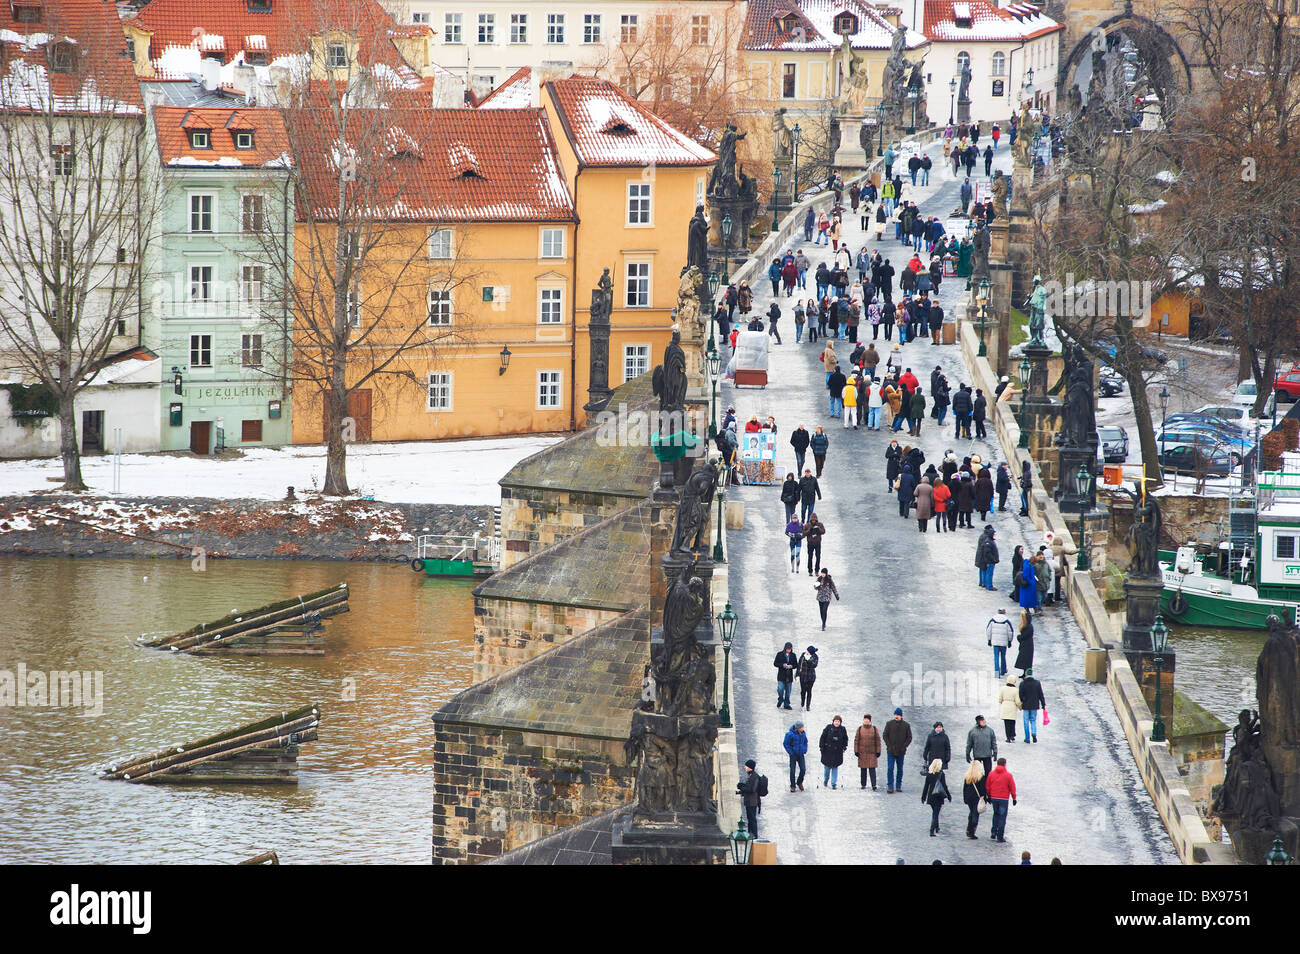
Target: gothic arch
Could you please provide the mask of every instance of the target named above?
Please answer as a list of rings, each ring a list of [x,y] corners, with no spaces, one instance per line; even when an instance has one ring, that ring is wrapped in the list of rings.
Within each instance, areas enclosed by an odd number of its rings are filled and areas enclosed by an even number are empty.
[[[1075,81],[1075,76],[1083,60],[1090,55],[1095,33],[1099,30],[1108,37],[1124,33],[1137,47],[1140,54],[1151,70],[1151,81],[1159,94],[1164,111],[1168,113],[1173,102],[1193,90],[1193,75],[1191,65],[1178,42],[1164,27],[1147,17],[1136,14],[1130,8],[1099,23],[1081,38],[1070,53],[1061,63],[1058,73],[1058,102],[1067,102],[1069,92]]]

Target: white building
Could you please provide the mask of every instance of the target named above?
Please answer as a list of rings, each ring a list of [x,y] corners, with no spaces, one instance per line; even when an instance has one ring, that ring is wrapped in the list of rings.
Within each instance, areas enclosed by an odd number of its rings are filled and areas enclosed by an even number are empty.
[[[527,67],[534,103],[538,86],[547,80],[564,78],[576,71],[605,66],[607,77],[620,82],[614,53],[618,45],[644,43],[653,36],[657,16],[673,15],[672,31],[689,30],[692,44],[706,46],[721,42],[735,42],[725,34],[739,29],[744,20],[744,0],[695,0],[689,4],[667,0],[588,0],[580,3],[532,3],[515,0],[385,0],[384,5],[400,24],[428,25],[433,31],[432,57],[439,66],[462,78],[479,98],[484,97],[522,68]]]
[[[932,42],[926,62],[929,119],[940,125],[958,117],[952,83],[955,78],[959,90],[963,68],[968,64],[972,75],[969,88],[970,120],[1006,123],[1025,100],[1051,113],[1056,111],[1055,92],[1060,34],[1065,27],[1043,14],[1038,7],[1021,2],[1000,8],[988,0],[924,0],[923,34]],[[1033,69],[1032,92],[1024,87]]]

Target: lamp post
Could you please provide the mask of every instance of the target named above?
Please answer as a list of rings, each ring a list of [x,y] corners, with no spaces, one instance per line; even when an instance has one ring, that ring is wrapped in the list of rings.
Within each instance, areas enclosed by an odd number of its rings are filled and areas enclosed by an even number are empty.
[[[888,108],[883,101],[876,106],[878,133],[879,138],[877,156],[879,157],[883,156],[883,130]]]
[[[1162,413],[1162,422],[1160,452],[1161,464],[1162,468],[1164,464],[1165,446],[1165,433],[1167,414],[1167,408],[1170,396],[1166,386],[1162,385],[1159,395]]]
[[[792,130],[793,156],[793,174],[791,206],[793,207],[798,201],[798,162],[799,146],[802,140],[802,133],[800,125],[796,122]]]
[[[504,345],[500,355],[500,366],[498,370],[499,376],[505,374],[508,368],[512,354],[508,349],[508,345]]]
[[[1153,660],[1156,667],[1156,681],[1155,710],[1150,741],[1155,742],[1166,742],[1166,729],[1161,713],[1161,679],[1164,653],[1167,649],[1169,631],[1164,622],[1161,614],[1157,614],[1151,628],[1151,635],[1155,656]]]
[[[711,400],[711,420],[709,430],[709,440],[717,438],[716,413],[716,397],[718,374],[722,363],[717,349],[715,340],[711,337],[706,354],[706,363],[710,374],[712,395]]]
[[[707,283],[710,294],[710,303],[716,307],[718,293],[720,286],[720,280],[716,269],[711,271],[707,279]],[[715,330],[716,322],[711,314],[709,320],[710,325],[709,348],[710,351],[716,351],[716,345]]]
[[[732,850],[733,862],[737,865],[748,865],[753,837],[746,829],[746,822],[743,817],[738,820],[738,826],[736,831],[727,836]]]
[[[717,523],[716,538],[713,550],[713,562],[718,563],[725,562],[722,543],[723,506],[725,497],[725,488],[726,462],[720,457],[718,462],[719,474],[717,498]]]
[[[1271,866],[1282,866],[1290,864],[1294,858],[1286,851],[1282,838],[1275,838],[1269,851],[1266,856],[1267,864]]]
[[[985,337],[987,314],[991,299],[991,284],[986,277],[978,285],[976,293],[976,300],[979,306],[979,328],[980,342],[977,357],[987,357]]]
[[[1090,570],[1090,558],[1088,554],[1086,543],[1086,529],[1084,517],[1091,494],[1092,484],[1096,477],[1089,472],[1086,461],[1080,465],[1076,478],[1076,489],[1079,497],[1080,529],[1078,556],[1075,569],[1086,572]]]
[[[1033,82],[1034,71],[1031,65],[1026,71],[1024,80],[1022,82],[1021,93],[1022,91],[1022,101],[1029,101],[1031,108],[1033,105],[1032,99],[1035,92]]]
[[[772,226],[772,231],[776,233],[778,226],[779,189],[782,176],[781,169],[774,165],[772,173],[774,183],[772,197],[772,211],[773,215]]]
[[[907,96],[911,103],[911,121],[908,130],[908,135],[914,135],[916,128],[916,111],[920,93],[917,87],[909,85],[908,89]]]
[[[950,94],[950,112],[947,124],[952,125],[954,121],[954,111],[955,93],[958,83],[956,77],[952,77],[949,82]]]
[[[733,227],[733,223],[729,214],[724,216],[720,225],[720,230],[724,243],[724,252],[723,273],[721,281],[723,285],[729,286],[729,257],[730,239]]]
[[[733,644],[735,631],[738,618],[728,600],[723,611],[716,616],[724,653],[724,674],[723,701],[718,713],[720,728],[732,728],[729,705],[729,654]]]
[[[1032,371],[1032,367],[1027,357],[1023,357],[1018,369],[1022,388],[1020,415],[1020,437],[1017,447],[1023,449],[1028,449],[1027,434],[1027,418],[1026,411],[1027,391]]]

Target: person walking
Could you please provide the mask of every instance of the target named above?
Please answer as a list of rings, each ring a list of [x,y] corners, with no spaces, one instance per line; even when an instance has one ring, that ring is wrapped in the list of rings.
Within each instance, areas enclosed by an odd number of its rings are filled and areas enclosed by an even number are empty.
[[[1006,758],[997,758],[996,767],[987,775],[985,786],[993,813],[991,838],[999,842],[1005,842],[1005,827],[1009,808],[1008,801],[1012,805],[1018,804],[1014,777],[1006,768]]]
[[[981,805],[987,803],[986,792],[984,781],[987,774],[982,761],[971,761],[964,778],[963,791],[963,799],[968,808],[968,815],[966,835],[969,839],[977,839],[977,833]]]
[[[816,678],[816,671],[819,661],[818,652],[815,646],[810,645],[799,657],[797,676],[800,683],[801,701],[801,711],[811,711],[811,703],[813,688]]]
[[[750,759],[745,762],[745,776],[737,785],[737,792],[741,795],[745,809],[750,836],[754,839],[758,839],[758,815],[761,811],[761,800],[767,789],[767,778],[756,773],[756,760]]]
[[[777,707],[791,710],[790,693],[798,661],[793,651],[793,646],[792,642],[786,642],[783,650],[776,654],[773,665],[777,670],[777,690],[778,696]]]
[[[993,149],[991,145],[987,145],[983,151],[984,169],[985,178],[991,177],[992,173]]]
[[[926,401],[921,390],[918,386],[913,391],[910,402],[910,421],[912,429],[910,433],[914,436],[920,436],[926,405]]]
[[[782,343],[777,324],[781,314],[781,310],[776,301],[773,301],[767,313],[769,319],[768,330],[769,336],[775,336],[777,345],[783,344]]]
[[[838,368],[839,364],[839,360],[834,348],[834,339],[828,338],[824,344],[823,350],[820,356],[826,377],[826,383],[829,387],[830,377]]]
[[[1020,705],[1022,713],[1025,742],[1037,743],[1037,732],[1038,710],[1046,708],[1045,699],[1040,681],[1034,677],[1032,668],[1025,670],[1024,678],[1019,681],[1019,693]]]
[[[803,782],[806,775],[806,763],[805,758],[808,748],[808,740],[803,721],[792,723],[783,740],[783,746],[789,756],[790,782],[790,792],[803,791]]]
[[[1012,483],[1006,462],[999,464],[995,484],[998,497],[998,504],[997,511],[1000,513],[1006,511],[1006,503],[1008,495],[1012,487]]]
[[[904,518],[908,518],[910,509],[916,499],[915,489],[918,485],[912,467],[908,464],[904,464],[897,482],[897,498],[899,502],[900,516]]]
[[[999,715],[1004,724],[1004,740],[1008,743],[1014,743],[1016,736],[1016,727],[1020,717],[1020,705],[1016,676],[1008,675],[1004,685],[1000,688],[998,697]]]
[[[966,177],[960,188],[960,196],[961,210],[963,215],[967,214],[970,208],[973,197],[973,187],[970,182],[969,177]],[[958,154],[954,153],[954,175],[959,163]]]
[[[885,451],[887,489],[893,491],[901,472],[902,462],[902,448],[896,439],[890,442]]]
[[[797,300],[794,308],[795,338],[796,345],[801,342],[804,330],[807,320],[805,309],[802,300]]]
[[[995,615],[989,619],[986,625],[986,643],[993,649],[995,677],[1006,677],[1007,671],[1006,651],[1012,643],[1015,634],[1013,624],[1006,613],[1005,609],[999,609]]]
[[[737,291],[737,302],[742,318],[752,310],[753,296],[753,291],[747,281],[742,281]]]
[[[807,211],[804,219],[803,226],[805,237],[805,242],[812,242],[813,238],[813,232],[817,221],[815,209],[810,205]]]
[[[987,438],[986,427],[987,401],[982,389],[976,387],[972,410],[972,418],[975,428],[975,439],[983,439]]]
[[[894,710],[893,717],[885,726],[882,735],[887,757],[887,794],[902,790],[904,763],[907,751],[912,741],[912,734],[910,726],[903,718],[903,711],[900,706]]]
[[[928,762],[933,759],[939,759],[943,767],[947,767],[951,759],[951,744],[950,737],[946,734],[942,721],[936,721],[933,725],[931,733],[927,737],[923,750],[922,760]]]
[[[810,435],[801,422],[790,436],[790,444],[794,450],[796,461],[795,473],[800,473],[804,471],[805,456],[810,442]]]
[[[1029,460],[1022,461],[1022,472],[1019,483],[1021,494],[1021,505],[1020,516],[1029,516],[1028,502],[1029,494],[1032,489],[1032,469]]]
[[[815,587],[817,601],[821,618],[821,627],[824,632],[826,626],[828,609],[832,594],[837,601],[840,599],[837,589],[827,569],[821,569]]]
[[[772,289],[772,294],[775,298],[779,293],[782,274],[782,265],[781,260],[773,258],[768,268],[767,273]]]
[[[792,297],[798,282],[799,277],[799,273],[795,258],[789,256],[783,264],[781,271],[782,285],[787,298]]]
[[[882,748],[881,733],[872,723],[871,713],[866,713],[863,718],[863,723],[857,729],[854,739],[854,751],[860,771],[860,787],[865,791],[869,778],[872,791],[877,791],[876,771]]]
[[[968,731],[965,756],[968,763],[974,761],[982,764],[986,774],[992,770],[992,762],[997,756],[997,747],[996,734],[992,728],[988,726],[982,715],[977,715],[975,725]]]
[[[933,837],[939,833],[939,821],[941,809],[945,801],[951,801],[951,795],[948,789],[944,772],[944,764],[938,757],[930,762],[925,781],[921,794],[922,803],[928,803],[932,812],[929,834]]]
[[[994,487],[991,474],[988,468],[981,467],[974,482],[974,506],[981,518],[981,523],[987,523],[987,515],[991,507],[994,494]],[[991,585],[987,588],[992,589]]]
[[[801,248],[795,255],[794,263],[797,273],[797,286],[799,289],[806,290],[807,286],[806,274],[810,267],[810,263]]]
[[[788,472],[781,489],[780,498],[785,507],[785,518],[787,522],[793,519],[796,506],[800,499],[800,485],[793,472]]]
[[[974,497],[974,487],[968,472],[962,472],[956,490],[953,495],[957,505],[959,527],[973,528],[972,518]]]
[[[884,179],[888,181],[892,179],[892,171],[893,165],[896,159],[896,153],[892,144],[886,146],[883,154],[884,164]],[[882,190],[882,195],[885,194]]]
[[[1020,571],[1018,601],[1027,620],[1038,604],[1039,598],[1035,571],[1033,561],[1026,558],[1022,563]]]
[[[812,472],[810,468],[805,468],[804,475],[798,482],[797,486],[798,492],[798,501],[800,505],[800,521],[806,523],[813,511],[816,500],[821,499],[821,494],[819,482]],[[790,512],[793,514],[793,507]]]
[[[821,425],[817,425],[810,439],[810,448],[813,453],[816,470],[816,476],[820,477],[823,471],[829,444],[829,438],[824,432]]]
[[[961,439],[964,435],[968,440],[970,437],[970,419],[973,409],[973,403],[970,392],[965,384],[961,384],[952,398],[952,409],[955,421],[955,439]]]
[[[1009,596],[1018,601],[1019,593],[1021,570],[1024,564],[1023,545],[1017,545],[1014,549],[1011,561],[1013,584]]]
[[[818,518],[814,511],[809,517],[804,526],[804,537],[808,544],[807,563],[808,575],[812,576],[816,570],[820,570],[821,542],[826,530],[825,526]]]
[[[803,534],[803,523],[792,514],[785,527],[785,533],[789,542],[791,573],[797,573],[800,565]]]
[[[927,530],[927,524],[933,512],[933,488],[928,477],[923,476],[913,491],[914,498],[916,502],[916,518],[919,532],[924,534]]]
[[[936,532],[943,533],[947,520],[947,510],[952,504],[951,499],[951,491],[943,480],[939,479],[933,482],[932,495]]]
[[[846,380],[841,393],[841,402],[843,410],[843,425],[846,430],[851,424],[854,429],[858,429],[857,417],[858,389],[856,379]]]
[[[848,736],[841,716],[835,715],[830,723],[824,729],[819,740],[820,756],[824,771],[823,788],[828,786],[837,790],[838,770],[843,761],[845,751],[848,745]]]
[[[976,545],[975,558],[975,564],[979,571],[979,585],[986,590],[993,591],[995,587],[992,581],[995,566],[999,561],[999,554],[995,540],[995,528],[991,525],[986,525]]]

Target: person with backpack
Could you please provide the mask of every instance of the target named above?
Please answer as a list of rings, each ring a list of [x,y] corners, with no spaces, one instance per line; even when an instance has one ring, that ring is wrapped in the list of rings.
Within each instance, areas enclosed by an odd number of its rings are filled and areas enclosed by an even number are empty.
[[[745,774],[742,780],[738,782],[736,791],[742,796],[750,836],[754,839],[758,839],[758,815],[761,811],[761,799],[768,796],[768,781],[766,776],[756,773],[756,760],[750,759],[745,762]]]
[[[805,758],[808,748],[808,741],[803,721],[793,723],[783,738],[783,747],[789,756],[790,778],[790,791],[803,790],[803,782],[806,775],[806,763]],[[798,773],[796,778],[796,768]]]
[[[828,786],[837,790],[838,769],[843,762],[844,753],[848,745],[848,737],[841,716],[835,715],[830,723],[824,729],[819,741],[820,756],[824,771],[823,788]]]
[[[816,678],[816,671],[819,661],[816,647],[809,645],[799,659],[797,674],[801,691],[801,710],[811,711],[811,703],[813,688]]]
[[[887,793],[902,791],[903,771],[907,750],[913,740],[909,723],[904,720],[902,707],[898,707],[894,709],[893,717],[885,726],[882,735],[887,757]]]
[[[951,801],[951,795],[948,789],[944,772],[944,762],[938,758],[934,758],[930,763],[921,794],[921,801],[930,805],[932,812],[932,816],[929,833],[932,837],[939,833],[939,821],[941,809],[945,801]]]
[[[788,539],[792,573],[797,573],[799,569],[803,536],[803,523],[791,513],[790,517],[785,527],[785,533]]]
[[[862,725],[858,727],[854,739],[854,753],[860,769],[860,787],[865,791],[869,777],[872,791],[877,791],[876,771],[881,750],[881,736],[879,731],[872,723],[871,713],[864,714]]]

